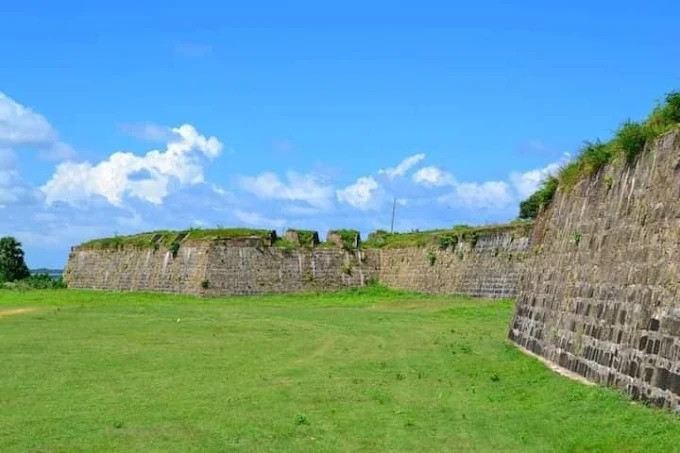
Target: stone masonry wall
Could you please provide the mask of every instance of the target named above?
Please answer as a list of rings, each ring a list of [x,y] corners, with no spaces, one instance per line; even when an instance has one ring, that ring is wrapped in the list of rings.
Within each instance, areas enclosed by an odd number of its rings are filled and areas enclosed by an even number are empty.
[[[69,288],[82,288],[91,289],[151,291],[200,294],[201,282],[204,278],[208,257],[208,243],[202,242],[184,243],[174,258],[169,250],[138,249],[128,248],[121,250],[92,250],[75,247],[71,253],[64,274],[64,278]]]
[[[680,132],[676,130],[661,137],[647,147],[633,167],[621,163],[608,166],[590,180],[581,182],[568,193],[559,190],[549,209],[540,215],[533,233],[532,250],[519,284],[515,315],[508,335],[516,343],[592,381],[620,388],[633,398],[680,410],[680,202]]]
[[[150,291],[204,295],[245,294],[279,292],[335,290],[347,287],[362,286],[371,280],[376,280],[394,288],[435,293],[463,294],[496,298],[513,297],[528,243],[527,230],[512,226],[479,235],[475,242],[459,242],[455,247],[442,250],[434,243],[427,247],[411,247],[395,249],[361,249],[347,252],[341,248],[300,248],[289,250],[246,241],[227,243],[219,240],[183,241],[175,258],[167,249],[132,248],[128,246],[117,250],[105,250],[74,247],[65,272],[66,284],[72,288]]]
[[[262,246],[237,246],[216,241],[182,242],[176,257],[166,250],[127,248],[120,250],[96,250],[73,248],[64,276],[69,288],[151,291],[208,295],[328,290],[364,285],[370,278],[376,278],[378,261],[375,251],[360,251],[350,252],[340,249],[286,250],[281,248]]]
[[[470,242],[458,242],[454,248],[441,251],[435,243],[429,247],[414,247],[390,249],[383,249],[381,254],[379,280],[392,288],[432,293],[457,294],[495,298],[513,298],[515,294],[518,277],[521,272],[529,241],[528,233],[511,227],[504,230],[479,235],[474,245]]]
[[[376,279],[378,261],[376,253],[360,251],[349,252],[341,249],[304,249],[288,251],[273,247],[253,248],[237,248],[212,244],[209,251],[210,259],[204,276],[210,284],[206,294],[214,295],[225,294],[245,294],[279,292],[324,291],[336,290],[348,287],[363,286],[371,279]]]

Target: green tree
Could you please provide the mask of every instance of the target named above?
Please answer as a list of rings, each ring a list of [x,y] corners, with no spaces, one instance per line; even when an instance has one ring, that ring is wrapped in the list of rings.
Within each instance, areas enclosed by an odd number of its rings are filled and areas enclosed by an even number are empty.
[[[0,282],[9,282],[26,278],[31,275],[24,261],[24,253],[21,247],[21,243],[12,237],[4,237],[0,239]]]

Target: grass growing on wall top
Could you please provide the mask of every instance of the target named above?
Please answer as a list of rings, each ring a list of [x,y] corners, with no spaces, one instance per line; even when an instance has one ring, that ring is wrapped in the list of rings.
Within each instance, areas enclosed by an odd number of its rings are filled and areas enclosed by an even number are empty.
[[[478,235],[510,230],[519,235],[528,235],[533,224],[532,220],[516,220],[510,223],[479,226],[458,225],[448,229],[394,233],[379,230],[371,234],[368,240],[360,243],[360,247],[369,248],[386,248],[419,247],[435,244],[442,249],[453,247],[460,241],[475,242]],[[266,240],[271,239],[272,231],[260,229],[227,228],[217,229],[191,229],[182,231],[160,230],[132,235],[97,239],[84,243],[80,247],[84,249],[122,249],[126,247],[135,248],[157,248],[171,250],[175,255],[180,247],[180,242],[187,240],[216,239],[229,239],[249,237],[259,237]],[[277,238],[272,245],[285,250],[293,250],[302,247],[316,247],[322,249],[333,249],[339,247],[334,242],[314,243],[315,230],[292,230],[299,234],[300,246],[283,238]],[[329,232],[340,236],[343,248],[353,251],[355,242],[360,233],[356,230],[342,229]]]
[[[355,249],[356,245],[359,241],[358,241],[360,234],[358,230],[350,229],[339,229],[335,230],[331,230],[328,235],[337,234],[341,239],[342,247],[347,250],[351,250]]]
[[[383,230],[379,230],[371,234],[366,242],[361,243],[363,248],[389,248],[422,247],[434,245],[442,249],[453,247],[459,242],[467,242],[474,243],[480,234],[489,234],[509,230],[521,235],[528,234],[533,224],[532,220],[520,220],[505,224],[479,226],[457,225],[450,229],[431,230],[402,233],[390,233]]]
[[[180,231],[164,230],[160,230],[125,236],[117,236],[92,240],[81,245],[82,248],[89,249],[118,249],[126,247],[141,248],[168,247],[180,240],[185,240],[192,239],[196,240],[205,239],[228,239],[248,237],[259,237],[263,239],[269,239],[272,233],[271,230],[238,228],[227,228],[205,229],[192,228],[187,230]]]
[[[297,233],[299,242],[301,246],[310,247],[315,246],[315,238],[317,238],[317,232],[312,230],[294,229],[290,229],[287,231],[291,231]]]
[[[675,91],[668,94],[662,104],[656,107],[646,120],[640,123],[629,120],[623,123],[612,139],[607,142],[586,142],[580,151],[578,157],[561,168],[556,176],[549,176],[537,191],[520,204],[519,218],[536,218],[542,206],[548,206],[552,200],[558,187],[564,190],[571,190],[579,181],[591,177],[600,171],[607,164],[620,161],[628,165],[632,165],[645,148],[646,144],[675,127],[680,121],[680,92]]]
[[[562,378],[506,342],[507,326],[514,310],[511,302],[396,292],[377,287],[330,294],[281,295],[203,299],[178,295],[76,291],[0,292],[0,341],[2,406],[0,413],[0,451],[484,451],[550,452],[597,451],[676,451],[680,440],[680,416],[634,404],[614,390],[588,386]]]

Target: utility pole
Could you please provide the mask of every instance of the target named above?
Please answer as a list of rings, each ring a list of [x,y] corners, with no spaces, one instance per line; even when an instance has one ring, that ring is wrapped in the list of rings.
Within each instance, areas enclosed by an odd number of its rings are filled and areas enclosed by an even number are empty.
[[[391,223],[391,228],[390,233],[393,233],[394,231],[395,212],[396,210],[396,197],[394,197],[393,202],[392,214]]]

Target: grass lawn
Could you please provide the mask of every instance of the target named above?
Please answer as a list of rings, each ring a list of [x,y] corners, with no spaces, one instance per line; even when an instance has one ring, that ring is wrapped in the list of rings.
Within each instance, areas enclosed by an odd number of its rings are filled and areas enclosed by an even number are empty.
[[[539,451],[677,451],[680,445],[680,417],[632,403],[613,390],[587,386],[558,376],[505,342],[513,303],[399,293],[373,288],[365,290],[323,295],[294,295],[209,299],[154,294],[69,291],[0,292],[0,452],[15,451]]]

